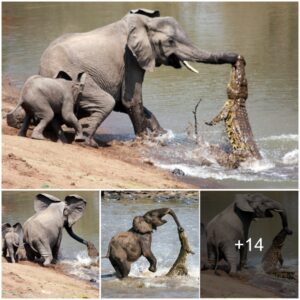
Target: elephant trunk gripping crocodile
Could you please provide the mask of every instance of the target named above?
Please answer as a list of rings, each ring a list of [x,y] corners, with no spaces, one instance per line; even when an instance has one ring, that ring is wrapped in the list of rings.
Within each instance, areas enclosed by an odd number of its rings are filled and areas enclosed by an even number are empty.
[[[179,254],[176,260],[173,265],[169,271],[169,272],[165,275],[169,277],[178,276],[188,275],[188,270],[186,264],[186,262],[188,254],[194,254],[190,247],[187,236],[184,230],[178,230],[178,234],[180,242],[181,242],[181,246]]]
[[[226,132],[232,148],[232,152],[239,161],[244,161],[250,158],[261,159],[261,156],[255,142],[249,121],[246,106],[246,102],[248,95],[248,86],[245,71],[245,67],[246,63],[244,58],[242,56],[238,56],[237,62],[232,67],[230,77],[230,81],[227,87],[227,91],[228,99],[225,103],[220,113],[210,122],[206,122],[206,124],[212,126],[223,120],[225,121]]]
[[[283,270],[277,267],[279,262],[281,268],[283,264],[282,252],[282,248],[284,244],[285,239],[287,235],[291,234],[291,232],[286,230],[287,229],[282,229],[275,237],[272,242],[272,244],[268,250],[267,250],[262,259],[262,266],[264,271],[268,274],[273,275],[280,278],[295,279],[295,271]]]

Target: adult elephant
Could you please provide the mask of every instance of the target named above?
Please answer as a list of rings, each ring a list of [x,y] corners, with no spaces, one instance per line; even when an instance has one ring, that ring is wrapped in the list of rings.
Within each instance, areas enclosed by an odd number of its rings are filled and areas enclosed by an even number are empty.
[[[84,33],[65,34],[51,43],[42,55],[39,72],[41,76],[54,77],[61,70],[75,78],[78,73],[84,72],[88,74],[85,87],[80,101],[78,118],[89,117],[87,121],[88,125],[85,131],[86,141],[89,145],[97,146],[94,137],[96,130],[112,110],[123,112],[129,115],[133,124],[135,134],[140,135],[144,134],[147,130],[161,132],[163,130],[154,115],[143,105],[142,94],[142,87],[145,71],[151,71],[162,64],[176,68],[181,68],[182,64],[193,70],[188,64],[187,61],[215,64],[235,63],[237,55],[233,53],[225,53],[213,54],[199,49],[195,47],[177,21],[171,17],[160,17],[159,11],[138,9],[133,10],[119,21],[98,29]]]
[[[246,264],[247,256],[247,244],[249,228],[251,223],[254,218],[268,218],[273,217],[272,211],[280,213],[283,229],[288,233],[292,233],[288,228],[288,224],[286,212],[280,203],[267,197],[262,194],[256,193],[252,194],[237,194],[233,203],[211,220],[207,225],[206,231],[207,235],[207,246],[209,263],[213,265],[217,269],[218,260],[225,259],[229,266],[229,273],[236,273],[238,266],[240,269]],[[239,251],[235,245],[239,242],[244,245]]]
[[[152,234],[153,230],[156,230],[158,226],[164,225],[167,221],[161,218],[170,213],[177,225],[178,230],[182,232],[183,230],[176,215],[172,209],[168,208],[162,208],[149,211],[142,216],[136,216],[133,220],[132,228],[125,232],[121,232],[115,235],[111,240],[109,244],[107,254],[104,258],[108,258],[116,271],[116,276],[119,278],[124,278],[128,276],[131,268],[131,264],[139,259],[142,255],[150,262],[149,271],[156,272],[156,265],[157,261],[151,250]]]
[[[72,227],[82,216],[86,206],[86,201],[81,197],[77,195],[69,195],[62,201],[54,196],[44,193],[37,195],[34,204],[35,214],[24,223],[24,244],[27,256],[28,259],[33,261],[36,257],[43,259],[43,265],[47,266],[57,260],[62,237],[63,228],[65,228],[71,237],[81,243],[88,245],[88,242],[79,237],[73,232]]]

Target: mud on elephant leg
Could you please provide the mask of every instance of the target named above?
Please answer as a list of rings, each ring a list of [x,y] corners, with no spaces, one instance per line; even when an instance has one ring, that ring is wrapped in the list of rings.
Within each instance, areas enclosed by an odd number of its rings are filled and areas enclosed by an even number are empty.
[[[138,136],[143,136],[141,135],[147,134],[147,130],[151,130],[149,131],[154,132],[157,134],[164,133],[166,132],[160,125],[154,114],[145,107],[144,107],[142,103],[139,103],[127,109],[126,108],[126,112],[129,116],[133,125],[135,134]]]

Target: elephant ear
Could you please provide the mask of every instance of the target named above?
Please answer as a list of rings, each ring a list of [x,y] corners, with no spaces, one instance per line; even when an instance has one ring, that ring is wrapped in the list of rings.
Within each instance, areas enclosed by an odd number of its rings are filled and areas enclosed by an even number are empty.
[[[69,195],[65,197],[65,200],[66,206],[64,210],[64,215],[67,216],[68,224],[69,228],[70,227],[77,221],[81,218],[85,209],[86,205],[86,201],[81,197],[77,195]]]
[[[140,216],[136,216],[133,220],[133,227],[134,231],[138,232],[143,234],[152,232],[152,225],[146,222],[144,218],[145,217]]]
[[[64,79],[70,81],[72,81],[72,77],[64,71],[61,70],[61,72],[60,70],[56,76],[54,76],[54,78],[59,79]]]
[[[158,10],[152,10],[141,8],[137,9],[134,9],[130,10],[130,14],[139,14],[144,15],[148,17],[154,18],[155,17],[159,17],[160,15],[160,11]]]
[[[50,204],[61,202],[61,200],[52,195],[44,193],[42,193],[37,195],[34,204],[34,208],[35,212],[39,212],[46,209]]]
[[[249,200],[250,200],[251,195],[249,194],[237,194],[235,198],[235,206],[241,210],[245,212],[249,212],[254,213],[254,210],[250,205],[248,201]]]
[[[147,32],[147,26],[142,18],[138,16],[132,16],[129,20],[129,32],[128,37],[127,44],[129,48],[138,62],[139,66],[143,69],[147,71],[153,71],[155,66],[155,57],[153,51]]]
[[[19,238],[19,242],[20,244],[22,243],[24,234],[22,225],[19,223],[17,223],[13,225],[14,231],[18,234]]]
[[[3,223],[2,226],[2,239],[4,237],[6,233],[10,230],[11,226],[9,223]]]
[[[17,234],[21,235],[23,233],[23,229],[21,224],[19,223],[17,223],[13,225],[14,230]]]

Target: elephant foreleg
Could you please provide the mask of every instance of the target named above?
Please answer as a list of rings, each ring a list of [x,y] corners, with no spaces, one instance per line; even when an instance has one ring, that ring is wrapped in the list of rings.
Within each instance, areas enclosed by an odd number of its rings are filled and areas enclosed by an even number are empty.
[[[224,245],[223,250],[224,257],[227,262],[229,265],[229,272],[230,274],[234,274],[237,272],[237,268],[239,259],[239,251],[235,249],[234,243],[233,241],[227,244]]]
[[[154,272],[156,272],[157,268],[157,260],[155,256],[153,254],[151,250],[151,242],[148,242],[144,241],[141,246],[142,249],[142,253],[144,256],[148,261],[150,265],[149,267],[149,271]]]
[[[144,113],[146,120],[147,127],[150,131],[155,132],[159,134],[162,133],[166,133],[166,129],[165,131],[160,125],[154,114],[149,110],[145,107],[144,108]]]
[[[62,232],[60,232],[58,239],[55,246],[52,248],[53,262],[53,263],[57,263],[56,262],[58,258],[58,255],[61,242],[62,238]]]

